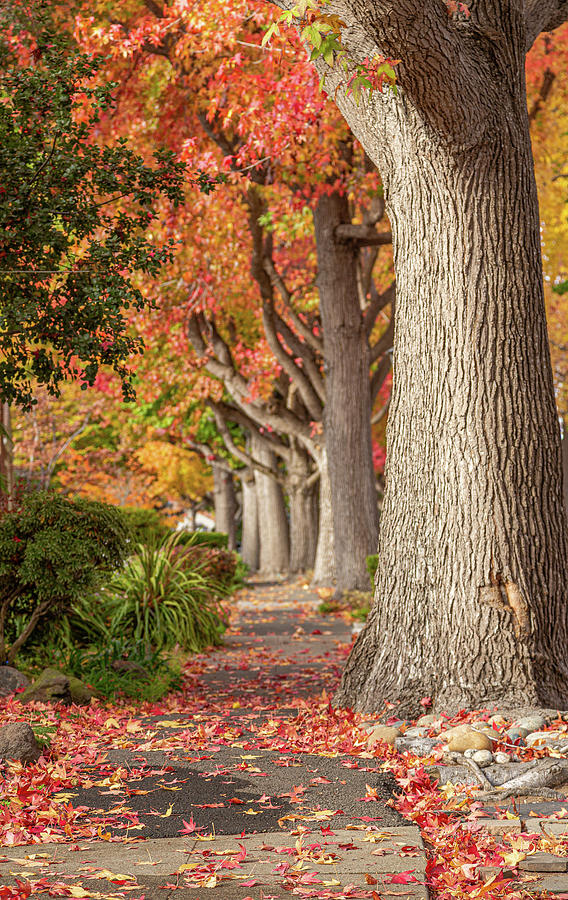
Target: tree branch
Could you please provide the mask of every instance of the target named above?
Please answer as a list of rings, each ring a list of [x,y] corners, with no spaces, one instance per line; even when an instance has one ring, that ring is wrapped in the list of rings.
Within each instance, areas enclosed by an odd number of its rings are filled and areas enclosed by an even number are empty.
[[[275,453],[287,462],[290,457],[290,448],[272,432],[261,433],[260,428],[262,427],[242,410],[225,403],[208,400],[208,404],[213,410],[218,412],[223,417],[225,421],[231,421],[239,425],[248,431],[254,434],[255,438],[269,450]]]
[[[392,316],[388,325],[384,332],[375,344],[375,345],[370,348],[369,359],[370,363],[373,363],[390,350],[392,350],[394,334],[394,316]]]
[[[370,388],[371,396],[371,404],[373,405],[379,392],[385,381],[391,369],[391,355],[386,353],[379,365],[371,377],[371,384]]]
[[[370,225],[348,224],[340,224],[335,229],[335,238],[338,243],[352,243],[359,247],[372,246],[380,246],[387,245],[392,243],[392,232],[378,232],[374,226]]]
[[[303,322],[292,306],[292,296],[276,269],[272,258],[267,258],[264,263],[265,270],[270,277],[273,287],[277,290],[296,329],[316,353],[323,353],[323,342],[317,337],[313,333],[307,324]]]
[[[526,48],[527,52],[541,33],[552,31],[568,20],[568,0],[525,0],[525,11],[526,33],[527,39]]]
[[[234,443],[226,422],[224,416],[213,401],[208,401],[208,404],[214,413],[217,427],[229,452],[247,466],[252,467],[256,470],[272,478],[281,484],[284,484],[284,478],[275,470],[265,465]],[[258,435],[258,431],[255,427],[255,438],[262,437]]]
[[[278,336],[275,319],[275,313],[272,303],[265,301],[263,305],[263,322],[267,341],[278,362],[290,378],[297,386],[305,406],[313,420],[319,421],[322,415],[323,407],[319,397],[310,381],[281,343]]]
[[[381,294],[379,294],[373,281],[372,280],[370,285],[371,301],[364,314],[365,328],[367,338],[370,338],[373,329],[377,318],[380,312],[390,304],[394,305],[396,294],[396,282],[393,281],[389,287]]]

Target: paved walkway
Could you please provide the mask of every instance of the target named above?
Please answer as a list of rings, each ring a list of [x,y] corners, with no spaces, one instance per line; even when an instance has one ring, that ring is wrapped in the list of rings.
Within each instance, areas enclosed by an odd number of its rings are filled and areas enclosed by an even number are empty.
[[[327,746],[323,727],[318,723],[318,709],[326,709],[328,695],[335,689],[350,641],[350,629],[342,620],[317,615],[318,596],[298,585],[263,585],[242,596],[224,647],[196,659],[189,668],[183,693],[168,700],[167,707],[131,715],[127,731],[123,723],[104,718],[100,733],[92,733],[92,742],[100,751],[96,763],[83,765],[72,789],[54,795],[53,804],[66,804],[81,811],[68,831],[70,843],[38,843],[0,849],[0,883],[21,886],[13,896],[58,896],[176,900],[281,900],[285,898],[366,898],[381,897],[426,898],[424,850],[418,829],[405,821],[390,804],[395,785],[378,758],[350,754],[340,742]]]

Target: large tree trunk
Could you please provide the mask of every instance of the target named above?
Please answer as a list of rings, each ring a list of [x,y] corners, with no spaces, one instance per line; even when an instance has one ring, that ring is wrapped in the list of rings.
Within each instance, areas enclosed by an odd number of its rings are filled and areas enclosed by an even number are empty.
[[[303,572],[313,569],[316,554],[318,531],[317,485],[309,485],[310,473],[310,459],[306,451],[299,446],[294,446],[291,452],[291,458],[288,468],[287,486],[290,508],[290,571],[294,573]]]
[[[275,479],[256,470],[255,475],[258,509],[258,519],[260,538],[260,560],[259,567],[262,574],[266,576],[272,576],[285,573],[289,570],[290,549],[289,542],[289,529],[282,487]],[[274,454],[253,438],[251,444],[253,457],[270,469],[276,469],[276,460]]]
[[[324,428],[331,488],[338,592],[351,589],[368,590],[367,555],[376,553],[379,519],[372,456],[370,382],[367,338],[357,288],[356,258],[357,252],[354,245],[338,243],[335,238],[336,226],[351,222],[346,194],[334,193],[321,197],[314,211],[314,218],[318,265],[318,284],[323,331],[327,398],[324,413]]]
[[[369,113],[345,103],[345,110],[367,151],[381,169],[394,238],[397,287],[393,393],[387,429],[388,456],[374,608],[349,658],[336,702],[365,710],[381,709],[385,698],[401,702],[400,710],[418,710],[420,697],[431,696],[438,710],[498,703],[568,708],[567,538],[562,492],[560,441],[544,311],[538,211],[521,62],[514,69],[504,50],[501,69],[478,60],[488,84],[479,95],[464,88],[462,136],[456,126],[455,139],[442,129],[453,122],[442,101],[426,123],[400,87],[397,96],[380,96],[374,100],[375,119],[372,129],[362,118]],[[415,103],[420,86],[411,83]]]
[[[319,523],[317,549],[312,582],[313,586],[330,586],[335,582],[336,574],[336,568],[331,484],[330,482],[326,450],[323,448],[317,463],[320,472],[319,487]]]
[[[241,480],[242,486],[242,530],[241,553],[243,560],[253,572],[258,569],[260,560],[260,543],[258,513],[257,495],[254,472],[250,469],[246,471]]]
[[[214,481],[214,494],[215,526],[217,531],[228,534],[228,546],[230,550],[236,550],[236,515],[237,507],[233,477],[229,472],[213,462],[212,466]]]

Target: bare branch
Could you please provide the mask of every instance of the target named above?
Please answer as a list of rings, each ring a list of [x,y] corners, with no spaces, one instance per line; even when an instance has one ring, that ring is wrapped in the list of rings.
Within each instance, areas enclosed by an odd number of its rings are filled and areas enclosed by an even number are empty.
[[[296,329],[313,349],[318,353],[323,353],[323,342],[313,334],[313,332],[307,324],[301,320],[300,316],[296,313],[292,305],[292,296],[276,269],[272,259],[268,257],[264,263],[265,270],[269,276],[273,287],[277,290]]]
[[[76,437],[77,437],[86,429],[91,417],[91,411],[89,411],[81,424],[64,442],[52,457],[48,465],[44,478],[43,488],[48,489],[55,466],[57,462]]]
[[[278,314],[274,312],[274,317],[276,329],[281,338],[283,339],[292,353],[297,357],[301,358],[303,363],[304,369],[310,381],[322,404],[325,404],[326,400],[325,383],[310,347],[306,344],[301,342],[284,321]]]
[[[391,369],[391,355],[386,353],[376,370],[371,377],[371,385],[370,389],[371,393],[371,403],[373,404]]]
[[[336,227],[335,232],[335,238],[338,243],[352,243],[359,247],[368,246],[380,246],[387,245],[392,243],[392,232],[378,232],[374,226],[370,225],[346,224],[341,224]]]
[[[371,420],[371,424],[374,425],[380,423],[388,411],[390,404],[391,398],[389,394],[388,399],[380,410],[372,416]]]
[[[290,457],[290,448],[273,432],[265,430],[261,432],[262,426],[256,422],[242,410],[231,406],[223,402],[217,402],[209,400],[208,405],[215,411],[222,415],[225,421],[231,421],[239,425],[254,435],[258,442],[264,445],[266,449],[277,454],[287,462]]]
[[[310,381],[281,343],[278,336],[275,320],[274,308],[270,302],[264,301],[263,306],[263,319],[265,332],[268,343],[277,360],[292,381],[296,383],[305,406],[313,420],[320,421],[323,410],[322,403]]]
[[[261,462],[235,444],[231,435],[223,414],[217,404],[208,400],[208,404],[214,413],[217,427],[228,451],[247,466],[252,467],[256,470],[272,478],[281,484],[284,484],[284,479],[282,475],[275,470]],[[257,429],[255,427],[255,439],[259,437]]]
[[[370,349],[370,362],[371,364],[379,359],[379,358],[392,349],[394,334],[394,317],[393,315],[385,331],[374,345]]]
[[[396,293],[396,284],[394,280],[383,294],[379,294],[373,281],[371,281],[370,287],[371,301],[365,312],[365,330],[368,338],[370,337],[379,313],[390,304],[394,304]]]

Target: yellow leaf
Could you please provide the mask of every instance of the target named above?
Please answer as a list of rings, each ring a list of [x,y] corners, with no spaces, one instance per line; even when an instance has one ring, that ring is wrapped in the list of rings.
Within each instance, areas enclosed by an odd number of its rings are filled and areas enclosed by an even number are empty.
[[[165,813],[159,816],[162,818],[170,817],[172,812],[173,804],[170,804],[170,805]]]
[[[261,811],[256,811],[251,808],[247,809],[249,810],[244,811],[244,814],[251,815],[255,816],[261,813]]]
[[[119,722],[118,722],[116,718],[110,717],[104,721],[104,728],[106,729],[115,728],[119,728],[121,727]]]
[[[110,881],[135,881],[134,876],[128,875],[118,874],[106,869],[97,870],[94,877],[98,879],[106,879]]]
[[[184,872],[189,871],[199,866],[199,863],[187,863],[189,864],[184,864],[178,868],[177,873],[178,874],[183,874]]]
[[[509,853],[504,853],[503,858],[504,862],[507,866],[516,867],[521,860],[525,859],[527,854],[519,851],[520,850],[513,850]]]
[[[212,888],[216,887],[217,883],[217,879],[216,876],[211,876],[205,880],[202,885],[203,887],[208,888]]]
[[[340,880],[334,879],[330,879],[332,880],[327,880],[322,882],[323,885],[328,886],[337,886],[341,884]]]

